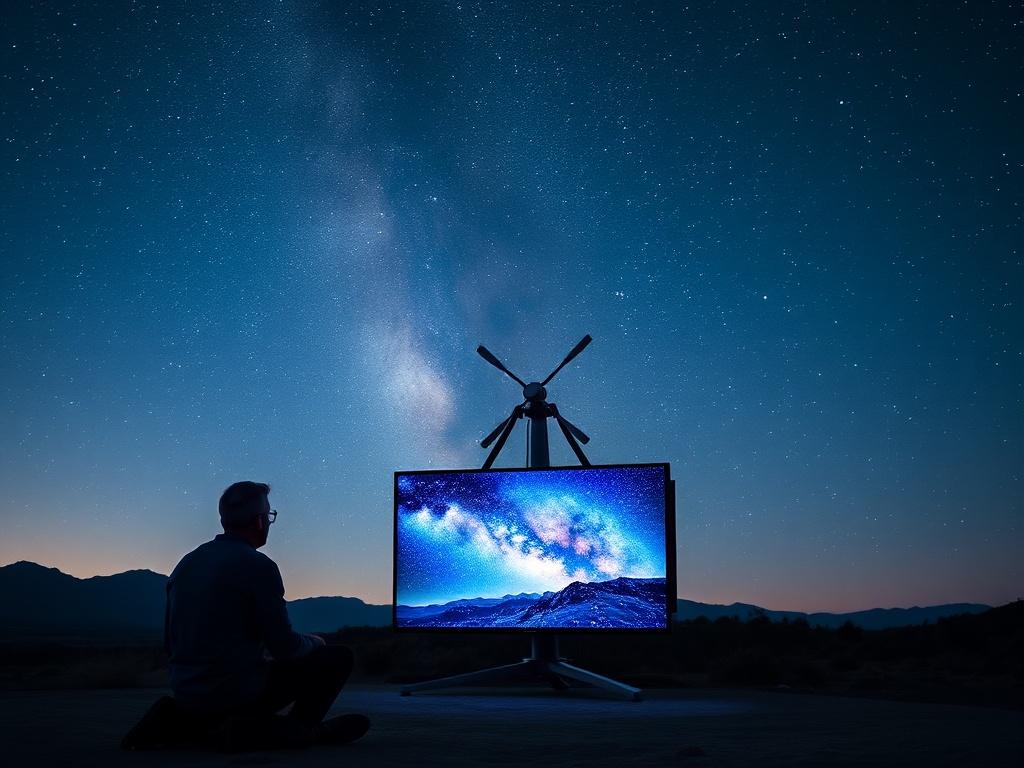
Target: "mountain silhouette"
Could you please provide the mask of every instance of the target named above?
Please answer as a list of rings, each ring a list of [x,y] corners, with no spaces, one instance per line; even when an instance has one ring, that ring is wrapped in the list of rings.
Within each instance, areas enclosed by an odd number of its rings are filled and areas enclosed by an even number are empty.
[[[164,592],[167,577],[147,570],[135,570],[113,575],[80,579],[25,560],[0,568],[0,630],[5,634],[65,632],[91,634],[98,632],[146,633],[162,629],[164,613]]]
[[[725,617],[746,621],[763,616],[777,622],[786,619],[790,621],[801,619],[813,626],[836,628],[848,622],[868,630],[873,630],[918,625],[951,616],[965,614],[977,614],[989,610],[991,606],[974,603],[956,603],[925,607],[897,608],[880,608],[844,613],[782,611],[766,609],[752,604],[734,603],[727,605],[709,604],[680,599],[675,619],[679,621],[704,617],[712,621]]]
[[[119,634],[153,636],[162,636],[167,576],[146,570],[136,570],[112,575],[80,579],[31,562],[20,561],[0,568],[0,636],[39,635],[82,635],[89,636]],[[391,623],[391,605],[369,605],[355,597],[318,597],[295,600],[288,603],[289,616],[295,629],[302,632],[333,631],[345,626],[385,626]]]
[[[0,638],[28,635],[161,635],[163,627],[166,576],[147,570],[135,570],[113,575],[81,579],[26,560],[0,567]],[[922,624],[952,615],[981,613],[990,607],[970,602],[926,607],[878,609],[848,613],[811,613],[776,611],[745,603],[725,605],[710,604],[679,599],[675,621],[702,617],[712,620],[728,616],[744,621],[763,616],[776,621],[802,619],[815,626],[838,627],[848,621],[867,630]],[[347,626],[388,626],[391,622],[392,606],[368,604],[354,597],[317,597],[289,601],[287,610],[297,631],[332,631]],[[476,610],[489,607],[492,620],[502,627],[539,600],[549,600],[546,611],[570,610],[588,596],[596,599],[595,586],[576,582],[555,602],[555,592],[506,595],[500,598],[477,598],[427,606],[398,606],[399,613],[415,620],[457,609]],[[630,585],[623,583],[624,597],[630,598]]]
[[[287,605],[289,617],[295,629],[301,632],[331,631],[348,626],[390,626],[392,619],[392,605],[382,605],[368,604],[360,599],[352,597],[316,597],[289,601]]]

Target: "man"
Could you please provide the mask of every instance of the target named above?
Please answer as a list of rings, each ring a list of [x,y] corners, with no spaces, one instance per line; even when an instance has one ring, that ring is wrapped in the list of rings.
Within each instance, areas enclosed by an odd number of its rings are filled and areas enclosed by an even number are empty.
[[[177,718],[202,723],[218,733],[222,746],[232,749],[350,742],[364,735],[370,724],[364,715],[349,715],[323,720],[351,672],[353,657],[347,646],[328,646],[321,637],[294,632],[288,618],[281,575],[274,561],[257,551],[266,544],[270,526],[278,514],[269,507],[269,485],[246,481],[230,485],[220,497],[219,512],[224,532],[185,556],[174,569],[167,583],[165,641],[169,654],[173,705]],[[273,715],[289,704],[293,705],[286,718]],[[159,718],[159,713],[151,711],[149,719]]]

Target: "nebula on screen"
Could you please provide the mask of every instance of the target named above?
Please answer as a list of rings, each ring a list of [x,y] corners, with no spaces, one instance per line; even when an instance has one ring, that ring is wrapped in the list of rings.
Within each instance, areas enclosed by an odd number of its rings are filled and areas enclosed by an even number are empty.
[[[667,624],[666,464],[538,470],[395,473],[396,551],[395,617],[398,628],[589,629],[664,629]]]

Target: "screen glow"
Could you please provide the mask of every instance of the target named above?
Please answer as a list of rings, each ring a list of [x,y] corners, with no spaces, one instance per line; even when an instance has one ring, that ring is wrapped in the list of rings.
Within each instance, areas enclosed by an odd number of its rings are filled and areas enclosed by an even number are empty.
[[[664,629],[667,622],[666,576],[666,465],[652,465],[515,471],[395,473],[396,544],[396,624],[399,628],[618,629]]]

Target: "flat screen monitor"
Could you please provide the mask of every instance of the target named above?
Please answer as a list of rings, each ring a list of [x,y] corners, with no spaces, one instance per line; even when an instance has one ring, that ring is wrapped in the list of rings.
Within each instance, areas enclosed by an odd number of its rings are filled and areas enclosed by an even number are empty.
[[[667,463],[530,469],[423,471],[396,472],[394,478],[395,545],[394,554],[394,625],[397,630],[554,631],[667,631],[675,601],[674,495]]]

